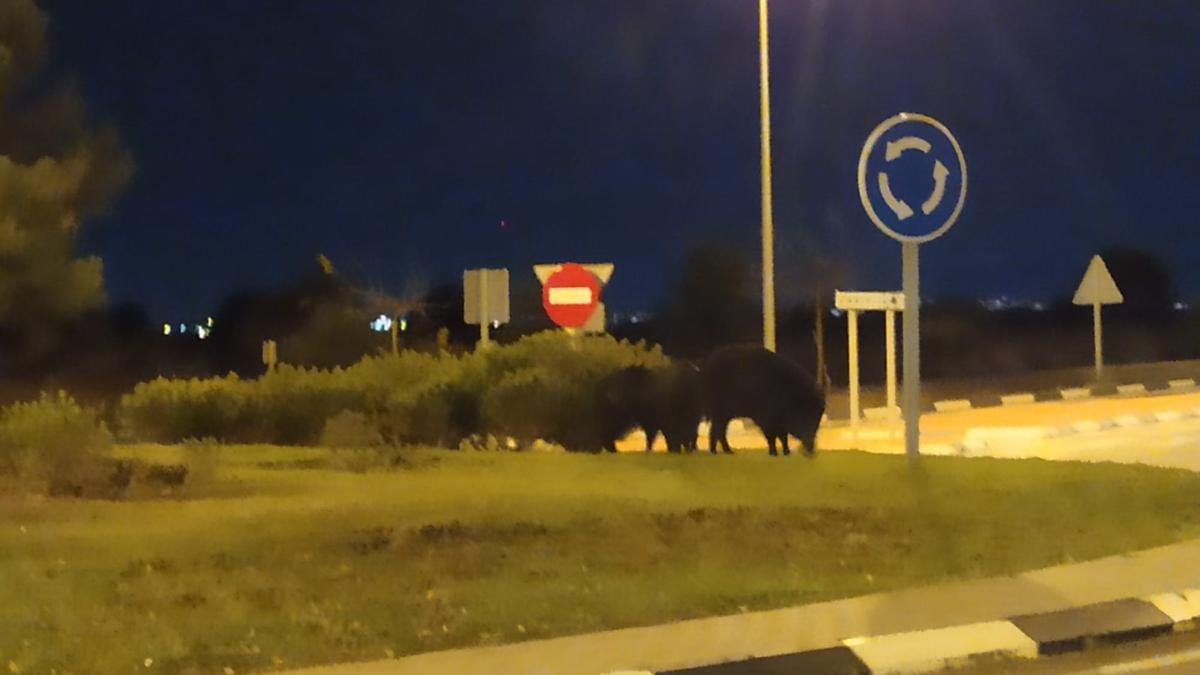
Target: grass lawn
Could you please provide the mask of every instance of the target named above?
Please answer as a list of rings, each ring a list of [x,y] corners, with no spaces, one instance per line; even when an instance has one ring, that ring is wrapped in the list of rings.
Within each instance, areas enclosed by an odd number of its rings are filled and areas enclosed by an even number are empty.
[[[209,480],[186,488],[184,493],[115,503],[0,496],[0,672],[27,673],[246,673],[529,639],[812,602],[957,578],[982,577],[1200,537],[1200,475],[1136,466],[925,457],[920,474],[910,471],[904,457],[845,452],[776,459],[758,451],[729,457],[626,454],[618,456],[408,451],[400,468],[362,473],[330,470],[332,451],[254,446],[219,448]],[[183,450],[139,445],[119,452],[157,460],[175,460]]]

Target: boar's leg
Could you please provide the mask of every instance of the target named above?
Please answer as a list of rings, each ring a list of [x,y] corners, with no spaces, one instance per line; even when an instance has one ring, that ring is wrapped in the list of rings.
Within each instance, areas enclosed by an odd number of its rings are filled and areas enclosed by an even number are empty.
[[[645,451],[648,453],[652,452],[653,448],[653,444],[659,432],[659,430],[649,426],[645,426],[643,427],[646,438],[646,447]]]
[[[725,453],[732,454],[727,440],[726,435],[729,418],[722,418],[718,417],[713,419],[711,423],[709,445],[709,449],[712,454],[717,454],[717,449],[718,445],[722,445]]]
[[[780,438],[782,450],[783,455],[786,456],[790,455],[789,442],[788,435],[785,431],[785,433],[781,434]]]

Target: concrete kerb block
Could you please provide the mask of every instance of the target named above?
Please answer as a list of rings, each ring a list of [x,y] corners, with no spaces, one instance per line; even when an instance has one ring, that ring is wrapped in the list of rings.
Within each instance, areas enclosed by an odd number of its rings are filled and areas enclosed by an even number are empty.
[[[1117,390],[1118,394],[1124,396],[1139,396],[1147,394],[1147,390],[1144,384],[1137,383],[1137,384],[1118,385]]]
[[[1122,415],[1113,419],[1113,422],[1116,426],[1125,428],[1138,426],[1142,424],[1142,419],[1134,415]]]
[[[1196,387],[1196,383],[1194,379],[1190,378],[1184,379],[1174,379],[1168,381],[1168,389],[1173,390],[1180,390],[1194,388]]]
[[[1032,393],[1018,393],[1016,394],[1005,395],[1000,397],[1001,405],[1002,406],[1026,405],[1035,403],[1035,395]]]
[[[1161,411],[1154,413],[1153,418],[1158,422],[1173,422],[1183,419],[1183,414],[1177,411]]]
[[[971,401],[966,399],[959,399],[955,400],[946,400],[934,402],[934,407],[936,412],[949,412],[967,410],[972,409]]]
[[[996,655],[1020,658],[1038,658],[1038,644],[1009,621],[995,621],[953,627],[864,638],[854,638],[842,641],[868,668],[872,674],[894,674],[925,673],[940,670],[973,657]]]
[[[1052,435],[1052,429],[1047,427],[975,427],[967,430],[961,444],[964,454],[977,456],[982,455],[1007,458],[1035,457],[1035,452],[1041,440]]]
[[[885,407],[866,408],[862,410],[864,418],[868,421],[878,421],[882,422],[897,421],[901,418],[901,409],[898,407]]]
[[[1070,426],[1078,433],[1094,433],[1110,427],[1114,424],[1107,420],[1098,421],[1094,420],[1086,420],[1073,423]]]
[[[1081,400],[1089,398],[1092,396],[1092,392],[1090,388],[1084,387],[1079,388],[1069,388],[1059,389],[1059,392],[1063,400]]]

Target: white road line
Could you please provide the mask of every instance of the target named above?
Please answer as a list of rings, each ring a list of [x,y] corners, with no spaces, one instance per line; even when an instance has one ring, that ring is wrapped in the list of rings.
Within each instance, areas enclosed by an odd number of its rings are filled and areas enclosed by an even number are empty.
[[[1074,675],[1083,675],[1087,673],[1099,673],[1103,675],[1116,675],[1143,671],[1188,663],[1195,661],[1200,661],[1200,649],[1181,653],[1106,666],[1102,667],[1098,670],[1081,671]]]

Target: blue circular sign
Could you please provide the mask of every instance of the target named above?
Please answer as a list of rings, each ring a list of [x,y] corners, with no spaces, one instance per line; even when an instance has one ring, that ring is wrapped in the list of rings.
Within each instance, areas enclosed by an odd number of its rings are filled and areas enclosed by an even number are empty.
[[[906,243],[922,243],[938,237],[952,226],[960,214],[967,192],[967,171],[965,159],[958,142],[945,126],[929,116],[913,113],[902,113],[883,122],[870,134],[863,148],[858,167],[858,185],[861,200],[868,215],[877,227],[890,237]]]

